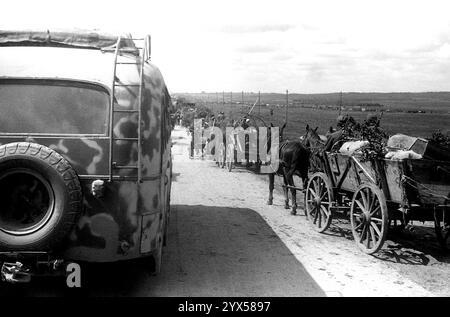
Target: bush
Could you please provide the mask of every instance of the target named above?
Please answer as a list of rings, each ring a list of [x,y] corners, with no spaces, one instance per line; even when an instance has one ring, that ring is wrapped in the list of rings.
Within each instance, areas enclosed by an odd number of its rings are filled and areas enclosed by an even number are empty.
[[[443,134],[440,130],[436,130],[438,131],[433,132],[431,138],[427,139],[432,143],[441,147],[448,148],[450,149],[450,136]]]

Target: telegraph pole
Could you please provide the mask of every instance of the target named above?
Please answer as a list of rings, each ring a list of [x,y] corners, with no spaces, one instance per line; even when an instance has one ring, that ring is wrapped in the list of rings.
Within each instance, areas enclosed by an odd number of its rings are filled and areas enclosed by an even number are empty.
[[[260,94],[260,90],[258,93],[258,113],[260,116],[261,112],[261,103]]]
[[[286,101],[285,116],[285,122],[287,126],[288,118],[288,112],[289,98],[289,94],[287,89],[286,92]]]
[[[218,106],[219,102],[219,96],[217,91],[216,93],[216,103]]]

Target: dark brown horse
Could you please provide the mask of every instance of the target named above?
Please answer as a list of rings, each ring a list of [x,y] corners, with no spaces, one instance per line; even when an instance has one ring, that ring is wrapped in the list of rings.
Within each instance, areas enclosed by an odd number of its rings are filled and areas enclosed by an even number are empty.
[[[314,129],[310,128],[308,124],[306,127],[306,131],[305,135],[301,137],[302,142],[305,146],[311,150],[322,149],[323,149],[325,145],[330,138],[333,138],[334,131],[327,134],[327,136],[321,135],[317,133],[318,127]]]
[[[338,141],[342,133],[339,131],[335,132],[330,129],[330,133],[326,135],[321,135],[317,133],[317,126],[314,130],[307,125],[305,135],[301,139],[304,145],[309,149],[310,153],[310,171],[312,172],[323,171],[323,152],[329,150],[328,147],[332,147],[334,143]]]
[[[279,161],[279,166],[276,173],[269,174],[269,194],[268,205],[273,205],[273,194],[275,174],[283,177],[284,185],[283,189],[285,196],[285,209],[289,209],[289,188],[291,189],[292,203],[292,209],[291,214],[295,215],[297,207],[296,196],[296,191],[293,179],[294,174],[301,177],[305,188],[308,178],[308,173],[310,152],[300,140],[283,140],[283,131],[286,125],[285,123],[280,130]]]

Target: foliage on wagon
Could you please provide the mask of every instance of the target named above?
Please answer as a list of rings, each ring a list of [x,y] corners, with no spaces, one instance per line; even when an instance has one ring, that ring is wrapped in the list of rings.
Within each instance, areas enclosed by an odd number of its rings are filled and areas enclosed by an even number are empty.
[[[429,138],[429,141],[436,145],[440,147],[445,148],[450,151],[450,136],[448,135],[443,134],[440,130],[436,130],[438,131],[433,132],[431,138]]]
[[[346,116],[340,120],[338,125],[343,131],[343,141],[366,140],[370,143],[362,149],[362,160],[366,161],[376,157],[383,157],[386,153],[385,147],[386,147],[389,135],[380,126],[381,117],[373,116],[368,117],[363,123],[358,123],[352,116]]]
[[[181,111],[183,119],[183,126],[188,127],[192,127],[193,129],[195,119],[205,119],[210,118],[213,113],[210,109],[204,106],[185,106],[181,108]]]

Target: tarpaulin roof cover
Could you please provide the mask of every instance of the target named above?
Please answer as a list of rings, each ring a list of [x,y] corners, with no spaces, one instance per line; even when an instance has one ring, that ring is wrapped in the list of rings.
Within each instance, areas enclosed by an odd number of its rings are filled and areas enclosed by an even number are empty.
[[[12,30],[10,31],[0,30],[0,46],[59,46],[85,48],[99,49],[114,48],[119,36],[96,31],[83,30],[57,31],[51,31],[47,30],[43,31],[31,30]],[[130,35],[122,36],[121,34],[121,48],[136,48],[135,44]]]

